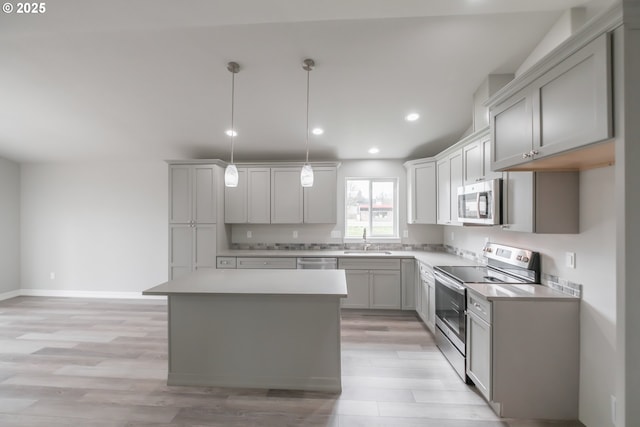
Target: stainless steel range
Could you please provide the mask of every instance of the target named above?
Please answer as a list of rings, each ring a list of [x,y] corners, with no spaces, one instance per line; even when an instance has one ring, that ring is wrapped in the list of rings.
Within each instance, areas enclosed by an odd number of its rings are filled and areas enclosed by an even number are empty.
[[[487,243],[483,250],[487,262],[487,266],[434,266],[435,285],[436,319],[436,343],[442,352],[464,381],[468,381],[465,372],[466,340],[466,290],[465,283],[523,283],[532,284],[539,283],[540,275],[540,257],[538,252],[492,243]]]

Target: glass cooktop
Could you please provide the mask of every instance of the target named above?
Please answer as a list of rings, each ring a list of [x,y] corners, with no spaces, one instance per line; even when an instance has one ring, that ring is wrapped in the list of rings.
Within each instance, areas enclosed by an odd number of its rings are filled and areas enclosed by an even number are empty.
[[[524,280],[502,273],[492,268],[484,266],[436,266],[435,268],[445,273],[452,278],[463,283],[529,283]]]

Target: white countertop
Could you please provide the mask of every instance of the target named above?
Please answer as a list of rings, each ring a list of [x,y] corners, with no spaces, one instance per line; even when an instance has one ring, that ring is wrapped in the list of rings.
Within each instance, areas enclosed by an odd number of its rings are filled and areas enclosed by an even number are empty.
[[[227,269],[213,269],[211,270],[200,270],[182,277],[164,283],[143,291],[143,295],[211,294],[278,295],[310,295],[346,297],[347,293],[345,270],[299,270]]]
[[[546,286],[540,285],[522,285],[506,284],[484,283],[464,283],[469,291],[477,294],[490,301],[499,300],[554,300],[573,301],[578,302],[579,298],[559,292]]]
[[[463,265],[477,265],[477,263],[450,253],[438,251],[384,251],[389,253],[362,252],[360,253],[344,253],[350,250],[340,250],[336,251],[326,250],[226,250],[218,253],[217,256],[248,257],[325,257],[348,258],[414,258],[431,266],[442,265],[450,265],[454,266]]]

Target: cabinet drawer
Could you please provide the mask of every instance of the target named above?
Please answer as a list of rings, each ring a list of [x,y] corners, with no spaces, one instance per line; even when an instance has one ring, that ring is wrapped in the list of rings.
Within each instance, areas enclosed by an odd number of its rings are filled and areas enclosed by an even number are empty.
[[[419,267],[419,270],[421,279],[433,282],[434,280],[433,270],[432,267],[426,264],[420,262],[418,263]]]
[[[243,257],[237,257],[237,268],[240,269],[296,269],[296,258],[265,258]]]
[[[236,267],[236,257],[217,257],[217,261],[216,265],[218,269],[235,269]]]
[[[467,299],[467,310],[475,314],[483,320],[489,324],[491,324],[491,303],[485,299],[478,296],[471,292],[468,292]]]
[[[400,270],[401,263],[400,259],[362,258],[355,259],[349,258],[339,258],[339,269],[352,270]]]

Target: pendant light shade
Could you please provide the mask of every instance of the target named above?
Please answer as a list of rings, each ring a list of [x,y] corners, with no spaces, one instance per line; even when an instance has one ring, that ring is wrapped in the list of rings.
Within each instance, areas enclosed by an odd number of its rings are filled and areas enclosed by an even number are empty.
[[[300,178],[302,187],[312,187],[314,182],[314,177],[313,170],[309,162],[309,82],[310,72],[316,64],[312,59],[305,59],[303,62],[303,69],[307,71],[306,114],[306,158],[304,166],[302,168]]]
[[[235,74],[239,72],[240,68],[239,64],[235,62],[229,62],[226,69],[232,73],[231,107],[231,129],[226,132],[231,138],[231,153],[230,164],[226,166],[224,178],[226,187],[237,187],[238,185],[239,177],[237,168],[234,163],[234,157],[233,157],[235,137],[237,133],[234,126],[234,114],[235,82]]]
[[[305,164],[302,168],[300,178],[302,187],[312,187],[314,182],[314,175],[313,170],[310,164],[306,163]]]
[[[228,164],[225,170],[224,179],[226,187],[238,187],[239,177],[237,168],[235,164]]]

